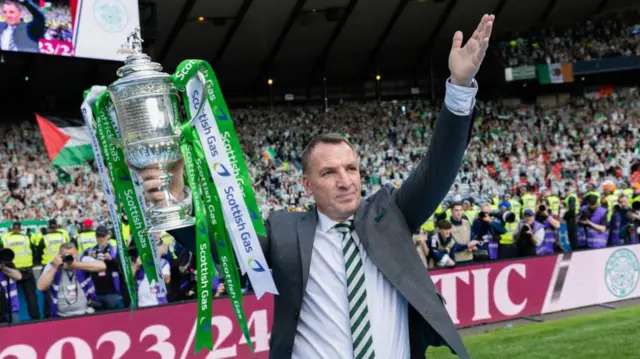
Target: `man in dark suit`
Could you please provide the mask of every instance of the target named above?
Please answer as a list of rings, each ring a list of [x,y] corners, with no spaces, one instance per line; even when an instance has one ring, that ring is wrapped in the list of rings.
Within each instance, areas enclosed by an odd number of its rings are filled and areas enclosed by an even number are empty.
[[[413,245],[412,234],[426,221],[449,190],[459,169],[470,135],[477,84],[474,79],[486,52],[495,16],[485,15],[467,44],[462,48],[462,32],[455,32],[449,62],[451,76],[447,83],[447,95],[426,157],[398,190],[388,185],[361,203],[359,163],[356,151],[346,138],[333,134],[319,136],[309,143],[302,156],[305,187],[315,198],[318,207],[309,212],[274,212],[265,224],[267,237],[260,240],[280,295],[275,297],[270,357],[274,359],[357,359],[364,358],[423,359],[428,346],[447,345],[463,359],[469,356],[434,284],[427,273]],[[158,169],[146,169],[141,172],[147,199],[155,202],[165,197],[159,190]],[[175,170],[170,192],[179,200],[186,201],[182,170],[180,165]],[[188,249],[195,252],[195,229],[191,227],[171,232]]]
[[[0,23],[0,48],[5,51],[39,52],[39,40],[44,36],[45,30],[45,18],[43,14],[37,6],[28,0],[12,1],[14,0],[6,0],[2,2],[2,13],[5,21]],[[24,5],[33,17],[32,21],[27,24],[22,21],[23,16],[21,4]]]

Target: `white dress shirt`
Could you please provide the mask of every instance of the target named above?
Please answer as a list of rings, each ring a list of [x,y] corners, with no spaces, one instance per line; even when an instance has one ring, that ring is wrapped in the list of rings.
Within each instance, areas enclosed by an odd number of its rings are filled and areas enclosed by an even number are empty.
[[[342,236],[333,226],[337,223],[318,211],[318,219],[313,246],[308,281],[303,298],[292,353],[292,359],[353,359],[352,337],[347,292],[346,273],[342,248]],[[383,275],[368,256],[355,231],[351,234],[358,245],[362,260],[365,276],[370,324],[376,358],[387,359],[410,359],[410,346],[408,324],[408,303]],[[447,81],[445,104],[449,110],[458,115],[469,115],[475,103],[475,98],[478,88],[474,79],[473,87],[465,88],[454,85]]]
[[[10,50],[9,47],[12,38],[15,30],[13,26],[7,26],[2,32],[0,36],[0,49],[4,51],[6,51]]]

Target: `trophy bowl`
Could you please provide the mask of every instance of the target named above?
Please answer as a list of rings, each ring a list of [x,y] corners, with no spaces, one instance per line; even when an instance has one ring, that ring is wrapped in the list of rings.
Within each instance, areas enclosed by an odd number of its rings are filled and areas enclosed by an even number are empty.
[[[131,169],[135,171],[155,167],[159,169],[161,185],[158,189],[165,193],[165,200],[148,207],[145,215],[147,222],[147,232],[153,233],[195,225],[195,220],[190,214],[190,205],[181,203],[171,195],[169,189],[172,177],[168,170],[173,164],[182,159],[179,140],[180,113],[178,109],[179,95],[170,75],[163,73],[161,65],[151,61],[150,57],[141,53],[134,53],[127,58],[124,66],[118,70],[119,79],[108,87],[108,92],[114,106],[118,129],[120,136],[119,144],[123,149],[126,160]]]

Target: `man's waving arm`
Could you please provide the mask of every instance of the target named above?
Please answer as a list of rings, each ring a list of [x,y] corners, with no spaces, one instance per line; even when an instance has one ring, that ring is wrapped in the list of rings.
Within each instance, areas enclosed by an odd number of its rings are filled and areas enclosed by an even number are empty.
[[[455,33],[449,58],[450,77],[446,84],[447,88],[444,104],[432,135],[427,155],[409,177],[395,195],[397,205],[402,212],[411,231],[415,231],[430,216],[449,190],[457,174],[470,137],[477,84],[474,79],[485,55],[495,16],[485,14],[471,38],[462,47],[463,35],[459,31]]]

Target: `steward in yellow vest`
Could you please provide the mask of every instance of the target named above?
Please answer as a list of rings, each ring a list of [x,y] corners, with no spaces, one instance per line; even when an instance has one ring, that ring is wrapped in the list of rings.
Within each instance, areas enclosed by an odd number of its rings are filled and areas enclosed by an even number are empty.
[[[47,265],[59,254],[59,250],[61,245],[70,241],[69,237],[67,232],[59,228],[56,219],[50,219],[48,225],[47,232],[43,235],[38,237],[36,245],[42,255],[42,264]]]
[[[78,233],[76,241],[77,241],[77,247],[78,253],[82,253],[84,255],[85,251],[92,247],[94,247],[97,243],[96,234],[93,228],[93,220],[89,219],[84,219],[82,227]]]
[[[28,311],[32,320],[40,319],[40,315],[37,296],[35,279],[32,268],[33,264],[33,254],[35,250],[35,245],[28,236],[22,233],[20,221],[15,221],[12,225],[11,231],[0,237],[0,247],[11,249],[15,255],[13,262],[14,266],[22,273],[22,279],[16,283],[22,290],[28,305]]]

